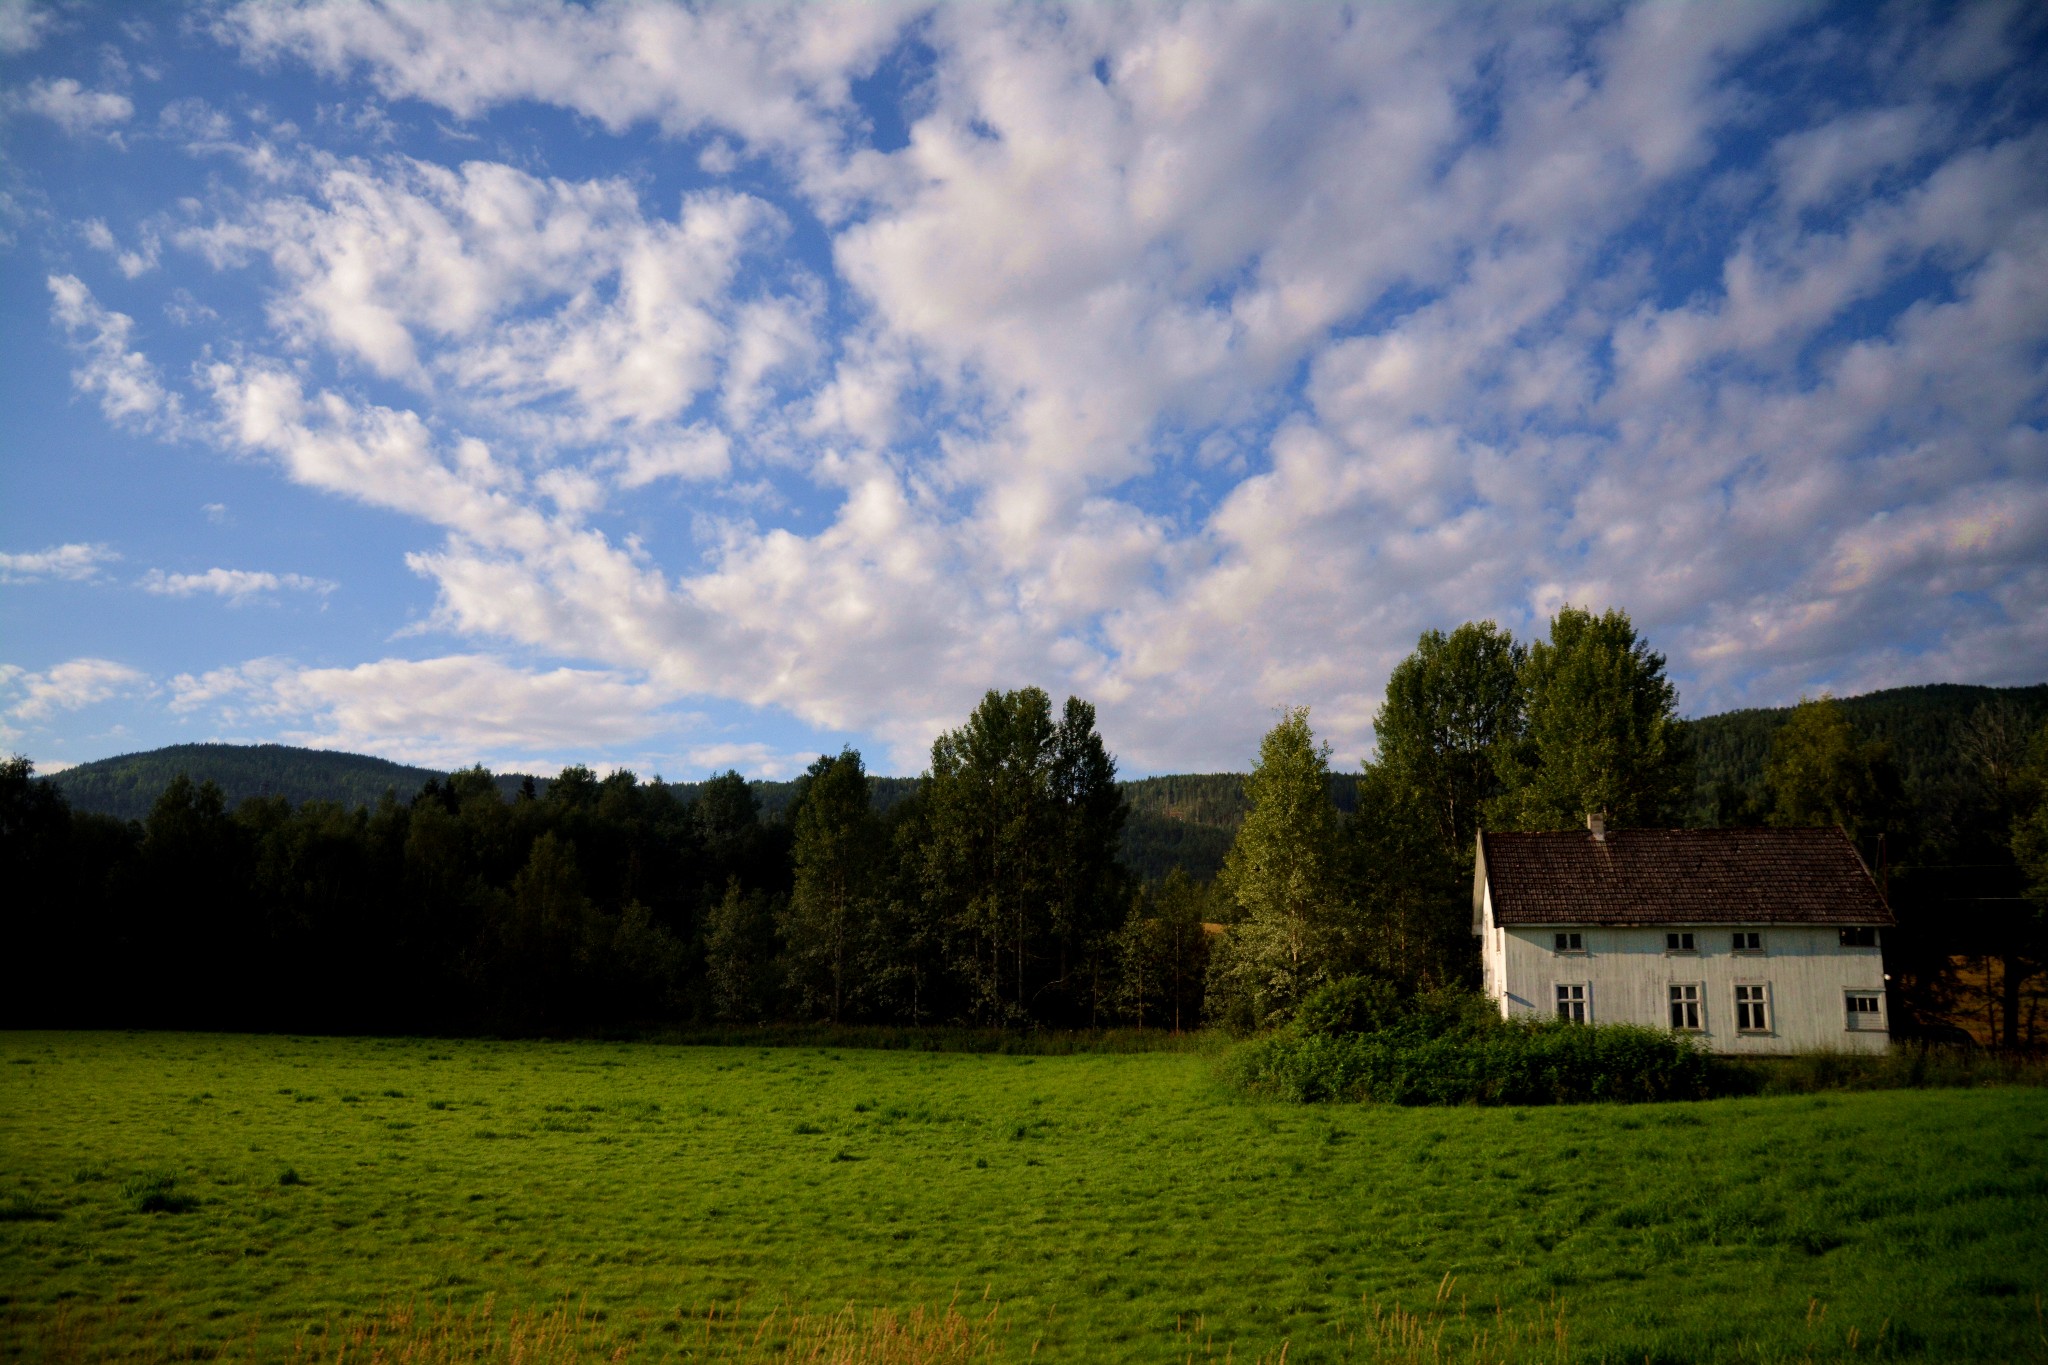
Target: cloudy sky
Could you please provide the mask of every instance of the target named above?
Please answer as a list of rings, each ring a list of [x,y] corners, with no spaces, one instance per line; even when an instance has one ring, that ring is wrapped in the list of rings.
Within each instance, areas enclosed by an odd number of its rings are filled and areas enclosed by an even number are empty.
[[[227,4],[174,8],[0,2],[0,744],[50,767],[180,740],[289,740],[428,762],[542,769],[571,759],[693,778],[727,765],[774,776],[851,741],[877,770],[912,773],[986,688],[1034,684],[1091,699],[1127,773],[1246,767],[1277,706],[1304,702],[1344,763],[1366,754],[1384,676],[1422,629],[1488,616],[1526,634],[1564,602],[1625,608],[1669,659],[1687,714],[1924,681],[2038,683],[2048,673],[2048,11],[2035,4],[1111,5]]]

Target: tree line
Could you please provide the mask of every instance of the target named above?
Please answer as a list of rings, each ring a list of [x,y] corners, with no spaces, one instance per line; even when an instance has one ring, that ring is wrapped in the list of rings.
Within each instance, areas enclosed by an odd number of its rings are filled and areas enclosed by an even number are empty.
[[[364,1030],[567,1032],[654,1024],[813,1021],[1018,1028],[1268,1026],[1325,983],[1366,976],[1405,996],[1471,985],[1478,965],[1469,926],[1473,839],[1479,829],[1572,828],[1597,809],[1616,827],[1695,823],[1696,748],[1664,666],[1624,613],[1565,608],[1528,643],[1488,621],[1425,633],[1387,681],[1374,759],[1357,774],[1333,774],[1304,708],[1281,714],[1244,785],[1245,810],[1215,879],[1134,877],[1122,855],[1133,810],[1086,702],[1033,689],[988,693],[962,726],[937,738],[924,776],[879,790],[857,750],[819,756],[773,814],[737,772],[687,787],[570,767],[545,784],[466,769],[366,807],[254,797],[231,809],[213,784],[173,778],[140,821],[76,811],[21,758],[0,767],[0,846],[11,890],[0,918],[4,1023]],[[2048,895],[2048,737],[1993,709],[1973,718],[1960,779],[1970,792],[1932,829],[1904,791],[1886,744],[1859,733],[1836,702],[1806,701],[1770,739],[1763,781],[1718,812],[1726,823],[1841,824],[1874,854],[1905,923],[1887,958],[1928,1013],[1954,1012],[1959,953],[1995,959],[2009,1042],[2025,1034],[2024,986],[2042,975],[2041,904]],[[1973,858],[1996,890],[1965,934],[1954,911],[1957,866]],[[1146,795],[1217,805],[1206,783]]]
[[[139,822],[76,811],[20,757],[0,767],[0,849],[11,890],[0,913],[0,1010],[7,1024],[559,1032],[654,1024],[812,1020],[1005,1027],[1194,1026],[1200,1016],[1206,897],[1182,876],[1140,888],[1116,856],[1127,807],[1089,704],[1027,688],[988,694],[964,724],[935,742],[930,770],[907,796],[883,806],[856,750],[818,758],[773,819],[737,772],[688,788],[574,767],[511,791],[480,767],[430,781],[406,802],[388,793],[372,807],[258,796],[229,809],[217,786],[176,776]]]

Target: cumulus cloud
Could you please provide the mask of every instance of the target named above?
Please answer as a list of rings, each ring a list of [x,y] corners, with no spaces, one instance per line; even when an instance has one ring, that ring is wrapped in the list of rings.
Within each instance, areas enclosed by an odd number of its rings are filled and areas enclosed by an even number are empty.
[[[147,683],[147,676],[132,667],[102,658],[85,657],[69,660],[39,673],[11,665],[0,665],[0,687],[17,698],[5,711],[13,719],[30,722],[46,721],[61,711],[76,711],[133,691]]]
[[[316,194],[262,199],[237,216],[184,232],[180,239],[224,266],[256,251],[266,254],[283,284],[270,306],[279,330],[303,346],[330,349],[425,390],[470,396],[479,414],[527,416],[514,428],[558,442],[587,443],[671,422],[717,383],[725,356],[727,407],[752,412],[769,377],[806,361],[817,349],[805,326],[812,310],[774,295],[741,304],[728,297],[744,257],[772,244],[786,228],[778,211],[749,194],[705,190],[685,195],[673,220],[643,213],[636,189],[623,179],[545,180],[503,164],[469,161],[456,170],[399,158],[376,167],[350,161],[321,171]]]
[[[278,574],[266,571],[234,570],[216,567],[200,573],[168,573],[160,569],[151,569],[136,585],[155,595],[181,597],[209,594],[225,598],[232,603],[239,604],[257,597],[282,591],[311,592],[325,597],[340,586],[332,581],[294,573]]]
[[[67,78],[33,80],[19,98],[22,107],[55,122],[68,133],[75,135],[103,135],[118,141],[117,127],[133,118],[134,108],[131,99],[118,93],[88,89],[75,79]]]
[[[37,551],[16,553],[0,552],[0,583],[23,583],[49,579],[88,581],[98,577],[104,564],[119,559],[120,555],[107,545],[92,543],[68,543]]]
[[[459,655],[419,660],[385,659],[348,668],[303,668],[281,659],[263,659],[198,675],[180,675],[171,681],[174,712],[210,711],[229,725],[278,725],[291,740],[320,747],[368,750],[409,761],[444,766],[549,753],[566,755],[643,739],[665,724],[660,710],[668,698],[656,687],[611,671],[563,668],[529,671],[493,655]]]
[[[572,107],[616,131],[650,120],[675,137],[717,127],[773,150],[804,146],[821,137],[848,103],[850,81],[880,60],[913,9],[892,2],[821,7],[797,3],[702,7],[537,6],[500,0],[454,10],[427,0],[397,0],[379,5],[237,5],[219,16],[218,32],[251,60],[264,64],[294,58],[337,78],[362,70],[384,96],[427,100],[466,120],[505,102],[526,99]]]
[[[680,697],[723,696],[880,739],[904,768],[988,686],[1040,682],[1097,699],[1113,742],[1136,768],[1241,765],[1276,704],[1309,701],[1346,761],[1365,753],[1382,680],[1421,629],[1489,615],[1527,632],[1564,601],[1628,606],[1671,658],[1691,710],[1927,675],[2009,682],[2048,670],[2040,610],[2048,473],[2048,134],[2038,122],[2041,23],[2016,6],[1844,14],[1791,5],[1481,12],[1438,6],[828,7],[388,3],[229,6],[208,22],[245,60],[432,107],[485,133],[461,162],[269,148],[240,193],[214,196],[173,240],[266,288],[268,331],[222,333],[199,373],[213,440],[306,486],[419,521],[436,537],[406,558],[437,594],[426,629],[552,661],[615,697],[622,734]],[[117,421],[176,430],[181,416],[131,335],[73,276],[52,276],[55,314],[86,357],[76,381]],[[209,684],[321,736],[397,734],[341,676],[286,669]],[[508,162],[492,112],[530,100],[589,119],[595,156],[575,176]],[[556,695],[490,653],[438,665],[370,664],[424,697],[500,685],[508,698]],[[663,204],[603,152],[651,134],[694,179]],[[194,105],[174,120],[199,147],[234,136],[226,118]],[[426,703],[403,713],[422,727],[458,724]],[[110,229],[86,233],[129,269]]]
[[[0,55],[14,55],[31,51],[38,47],[53,21],[52,13],[31,0],[0,0]]]
[[[52,275],[46,281],[52,296],[52,320],[66,331],[73,348],[84,357],[84,363],[71,374],[78,390],[98,397],[103,414],[117,425],[164,435],[175,435],[182,426],[183,406],[179,396],[166,390],[154,365],[139,351],[128,349],[135,323],[128,315],[103,308],[83,282],[73,275]]]

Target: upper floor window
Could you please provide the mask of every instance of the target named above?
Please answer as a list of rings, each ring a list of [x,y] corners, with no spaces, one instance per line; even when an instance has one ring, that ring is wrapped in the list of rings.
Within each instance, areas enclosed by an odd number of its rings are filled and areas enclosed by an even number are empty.
[[[1669,992],[1670,1025],[1672,1029],[1683,1031],[1699,1031],[1703,1028],[1699,986],[1695,984],[1670,984]]]
[[[1665,935],[1667,952],[1681,952],[1690,953],[1696,951],[1695,935],[1691,932],[1670,932]]]
[[[1763,1033],[1769,1031],[1768,988],[1762,984],[1739,984],[1734,987],[1737,1027],[1739,1032]]]
[[[1878,946],[1877,931],[1874,927],[1858,926],[1840,929],[1840,945],[1846,947],[1874,947]]]
[[[1762,934],[1756,931],[1735,931],[1732,936],[1732,951],[1740,953],[1754,953],[1763,951]]]
[[[1555,951],[1561,953],[1578,953],[1584,951],[1582,934],[1578,932],[1559,932],[1554,935]]]
[[[1582,984],[1561,984],[1556,987],[1556,1001],[1557,1013],[1560,1018],[1573,1022],[1587,1022],[1587,987]]]

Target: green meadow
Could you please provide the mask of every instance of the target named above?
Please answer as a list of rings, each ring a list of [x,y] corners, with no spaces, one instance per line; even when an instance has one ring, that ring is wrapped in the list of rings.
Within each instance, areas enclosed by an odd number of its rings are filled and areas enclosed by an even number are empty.
[[[2048,1358],[2040,1305],[2048,1280],[2048,1094],[2035,1088],[1849,1093],[1660,1105],[1481,1110],[1289,1105],[1246,1098],[1218,1080],[1215,1050],[1051,1056],[608,1043],[478,1042],[156,1034],[0,1033],[0,1359],[281,1359],[394,1307],[448,1313],[572,1307],[610,1357],[647,1361],[717,1354],[710,1321],[748,1323],[772,1313],[999,1306],[985,1345],[1000,1358],[1093,1361],[1428,1359],[1668,1361],[1853,1359],[2008,1360]]]

